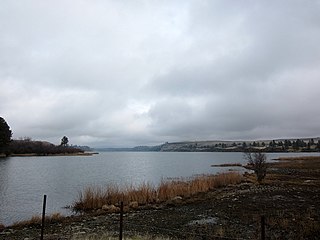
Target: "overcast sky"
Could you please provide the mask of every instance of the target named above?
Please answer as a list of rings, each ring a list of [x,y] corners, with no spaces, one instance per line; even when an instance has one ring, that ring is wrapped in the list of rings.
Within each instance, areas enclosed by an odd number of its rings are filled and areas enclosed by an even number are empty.
[[[31,0],[0,0],[0,114],[12,129],[14,138],[27,137],[37,140],[47,140],[57,144],[64,135],[68,136],[71,144],[81,144],[96,147],[116,147],[146,145],[185,140],[250,140],[292,137],[316,137],[320,135],[320,0],[267,0],[263,1],[249,0],[121,0],[57,0],[53,1]]]

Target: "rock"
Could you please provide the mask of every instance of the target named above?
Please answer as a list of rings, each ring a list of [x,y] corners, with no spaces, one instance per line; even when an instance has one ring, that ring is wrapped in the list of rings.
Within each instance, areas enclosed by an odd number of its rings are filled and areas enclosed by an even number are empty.
[[[1,232],[0,231],[0,235],[7,235],[7,236],[11,234],[11,232],[5,231]]]
[[[97,215],[101,215],[105,213],[106,212],[102,209],[97,209],[96,212]]]
[[[129,207],[128,206],[124,206],[123,208],[123,212],[129,212]],[[120,212],[120,207],[119,210]]]
[[[181,203],[182,202],[182,198],[181,196],[177,196],[173,198],[172,199],[167,201],[166,204],[167,207],[173,207]]]
[[[172,201],[175,203],[180,203],[181,202],[183,198],[181,196],[177,196],[173,198],[172,197]]]
[[[102,210],[106,211],[110,213],[115,213],[120,211],[120,208],[115,206],[116,205],[103,205],[102,208]]]
[[[140,206],[139,205],[137,201],[134,201],[129,203],[129,208],[136,209]]]

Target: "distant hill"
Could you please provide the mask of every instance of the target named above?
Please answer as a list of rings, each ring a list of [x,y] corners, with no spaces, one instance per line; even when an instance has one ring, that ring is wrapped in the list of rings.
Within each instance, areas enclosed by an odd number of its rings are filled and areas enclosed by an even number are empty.
[[[174,151],[183,152],[230,152],[255,151],[278,152],[291,152],[295,151],[310,152],[320,151],[320,137],[316,138],[290,139],[262,140],[250,141],[190,141],[182,142],[166,143],[161,146],[160,151],[167,151],[172,152]]]
[[[167,142],[163,144],[154,146],[139,146],[131,148],[106,148],[94,149],[100,151],[133,151],[137,152],[141,151],[172,152],[233,152],[254,151],[277,152],[316,152],[320,151],[320,138],[318,137],[316,138],[288,139],[263,140],[247,141],[221,141],[217,140],[209,141],[193,141],[173,142],[171,143]]]

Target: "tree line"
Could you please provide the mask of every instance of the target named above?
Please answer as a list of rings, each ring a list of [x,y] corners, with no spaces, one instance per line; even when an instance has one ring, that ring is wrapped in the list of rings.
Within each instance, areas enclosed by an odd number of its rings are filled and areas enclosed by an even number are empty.
[[[266,144],[263,141],[262,143],[256,142],[251,143],[247,148],[254,147],[264,147],[268,149],[270,151],[314,151],[320,151],[320,141],[319,139],[316,143],[312,137],[311,139],[307,140],[307,141],[299,139],[293,140],[273,140]]]
[[[45,155],[68,154],[80,153],[85,152],[78,148],[72,147],[68,145],[69,140],[65,135],[61,140],[61,145],[55,145],[51,143],[44,141],[34,141],[30,138],[25,138],[17,140],[12,140],[12,131],[9,126],[6,122],[4,118],[0,117],[0,154],[8,156],[12,154],[28,154]]]

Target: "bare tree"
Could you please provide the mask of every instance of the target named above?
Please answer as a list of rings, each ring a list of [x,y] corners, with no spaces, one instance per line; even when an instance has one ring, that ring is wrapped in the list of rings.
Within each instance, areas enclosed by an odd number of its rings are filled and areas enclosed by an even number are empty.
[[[254,170],[255,173],[257,178],[257,180],[260,184],[264,178],[265,178],[267,169],[267,158],[265,153],[259,152],[252,153],[250,152],[246,152],[244,153],[244,157],[248,162],[249,168],[253,170]]]

